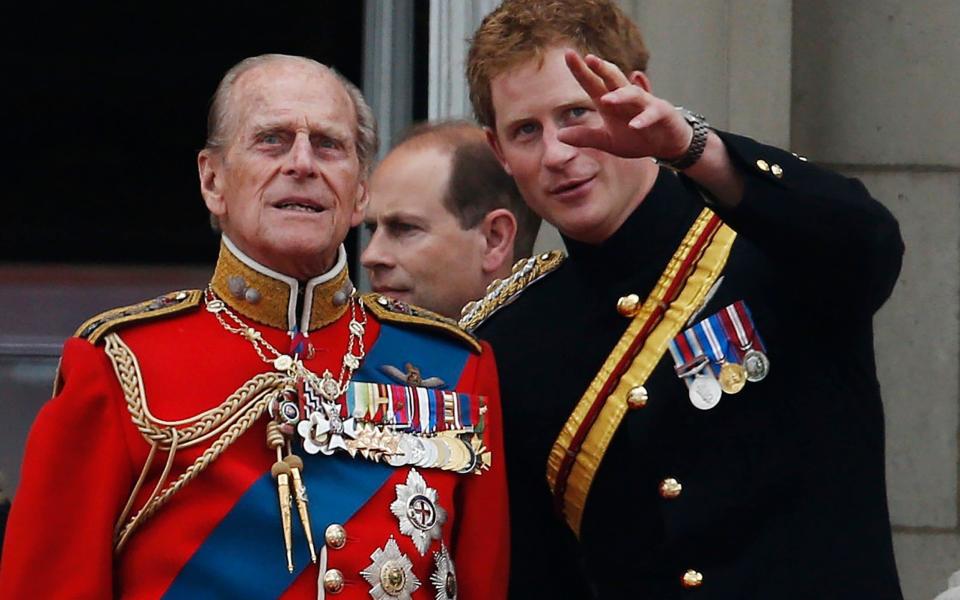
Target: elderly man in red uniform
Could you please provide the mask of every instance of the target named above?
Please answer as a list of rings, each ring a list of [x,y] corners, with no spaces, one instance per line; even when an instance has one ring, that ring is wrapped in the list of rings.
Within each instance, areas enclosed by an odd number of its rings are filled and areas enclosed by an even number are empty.
[[[0,596],[7,598],[326,598],[498,598],[506,594],[507,520],[497,380],[490,353],[449,320],[378,295],[359,296],[350,283],[342,241],[364,214],[367,168],[377,145],[372,115],[357,89],[328,67],[301,57],[270,55],[244,60],[225,74],[212,103],[207,146],[198,157],[202,195],[223,233],[221,253],[207,289],[177,292],[90,318],[65,346],[55,397],[42,409],[28,441],[22,479],[10,518],[0,575]]]

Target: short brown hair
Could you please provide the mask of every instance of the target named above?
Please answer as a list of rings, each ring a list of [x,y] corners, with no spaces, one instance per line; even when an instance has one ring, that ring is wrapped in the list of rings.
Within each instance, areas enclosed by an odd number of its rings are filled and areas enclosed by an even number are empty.
[[[434,148],[451,155],[450,176],[443,205],[456,219],[462,229],[471,229],[478,226],[488,213],[498,208],[505,208],[513,214],[517,222],[517,232],[514,242],[514,260],[531,256],[542,219],[527,206],[512,177],[505,172],[487,143],[482,129],[472,122],[464,120],[448,120],[423,123],[413,127],[403,135],[395,148]]]
[[[612,0],[504,0],[500,6],[485,17],[472,39],[466,66],[471,101],[478,121],[485,126],[494,127],[495,118],[489,84],[493,78],[511,68],[532,58],[541,59],[544,51],[558,45],[568,43],[581,52],[594,54],[615,64],[626,73],[646,70],[649,55],[638,28]]]

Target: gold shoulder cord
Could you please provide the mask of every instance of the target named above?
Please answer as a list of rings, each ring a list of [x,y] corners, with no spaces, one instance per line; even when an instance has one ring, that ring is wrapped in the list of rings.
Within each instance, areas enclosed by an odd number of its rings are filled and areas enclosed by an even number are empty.
[[[105,337],[105,352],[110,359],[122,388],[132,420],[151,447],[145,464],[115,527],[114,550],[119,553],[135,529],[151,516],[175,494],[207,468],[213,462],[263,414],[267,407],[281,392],[282,375],[278,373],[262,373],[250,379],[219,406],[186,419],[175,421],[165,421],[157,418],[149,410],[139,365],[133,352],[115,332]],[[153,491],[144,506],[128,520],[134,502],[145,480],[158,450],[169,451],[165,467]],[[175,481],[163,487],[170,473],[177,451],[206,441],[219,436]]]
[[[567,257],[562,250],[553,250],[539,255],[518,261],[512,268],[512,274],[504,280],[497,279],[490,283],[483,298],[469,303],[463,307],[458,325],[466,331],[472,331],[498,310],[515,300],[528,286],[542,278],[559,267]]]

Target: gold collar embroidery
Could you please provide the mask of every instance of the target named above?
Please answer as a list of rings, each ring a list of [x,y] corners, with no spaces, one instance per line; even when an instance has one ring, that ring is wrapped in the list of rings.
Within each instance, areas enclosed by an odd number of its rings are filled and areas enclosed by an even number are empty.
[[[219,256],[211,283],[213,290],[230,308],[243,316],[262,324],[290,331],[296,329],[307,332],[323,327],[341,317],[347,309],[349,296],[353,289],[346,264],[346,254],[343,245],[339,247],[337,263],[327,273],[303,282],[274,271],[249,258],[226,237],[222,236]],[[299,315],[297,301],[302,289],[304,299]]]

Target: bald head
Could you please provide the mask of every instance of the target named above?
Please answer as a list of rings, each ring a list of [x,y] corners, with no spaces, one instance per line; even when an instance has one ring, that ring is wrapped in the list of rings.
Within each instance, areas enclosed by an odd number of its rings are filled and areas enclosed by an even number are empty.
[[[211,100],[208,116],[206,149],[216,152],[222,151],[228,144],[241,118],[237,113],[235,88],[240,80],[268,66],[278,67],[288,65],[292,68],[298,68],[317,72],[335,78],[343,88],[350,100],[354,110],[354,121],[357,156],[364,176],[369,174],[371,163],[377,151],[378,143],[375,121],[372,111],[358,88],[334,69],[307,57],[278,54],[265,54],[245,59],[233,66],[222,78]]]

